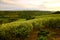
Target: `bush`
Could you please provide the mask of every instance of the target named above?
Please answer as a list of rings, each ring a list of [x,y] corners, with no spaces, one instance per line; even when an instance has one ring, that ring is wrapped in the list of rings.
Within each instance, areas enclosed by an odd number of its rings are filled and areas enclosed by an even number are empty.
[[[29,16],[25,18],[27,19],[26,20],[34,19],[36,17]]]

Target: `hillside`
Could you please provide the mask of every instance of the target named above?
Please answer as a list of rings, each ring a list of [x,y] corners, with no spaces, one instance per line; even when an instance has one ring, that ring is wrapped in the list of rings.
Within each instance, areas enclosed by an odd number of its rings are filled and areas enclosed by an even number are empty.
[[[41,15],[41,16],[39,16],[39,17],[37,16],[39,18],[31,19],[31,20],[17,20],[13,22],[7,23],[0,25],[1,27],[0,27],[0,37],[1,37],[1,40],[4,40],[5,39],[5,40],[54,40],[55,38],[57,38],[56,40],[57,40],[58,38],[60,38],[60,15],[59,14],[51,14],[51,15]],[[52,36],[53,35],[53,36]],[[57,38],[58,37],[58,38]]]
[[[38,16],[47,14],[51,14],[51,12],[49,11],[0,11],[0,24],[5,23],[11,22],[21,19],[32,19],[30,18],[34,19],[35,16]]]
[[[0,18],[1,16],[8,17],[21,17],[19,16],[24,15],[27,14],[25,15],[29,14],[38,16],[39,15],[46,14],[50,14],[52,12],[48,11],[0,11]]]

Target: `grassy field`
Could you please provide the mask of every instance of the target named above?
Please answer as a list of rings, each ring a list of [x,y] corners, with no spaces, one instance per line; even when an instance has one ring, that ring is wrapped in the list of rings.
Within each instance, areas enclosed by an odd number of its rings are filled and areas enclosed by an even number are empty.
[[[21,15],[16,17],[16,16],[14,16],[12,17],[12,16],[10,16],[8,17],[6,16],[7,14],[4,14],[5,12],[1,12],[2,15],[4,15],[4,17],[3,16],[1,16],[1,18],[0,18],[0,40],[55,40],[55,38],[60,37],[60,30],[59,29],[60,29],[60,14],[52,14],[52,13],[48,13],[48,12],[46,12],[47,13],[42,15],[42,12],[41,13],[40,12],[36,12],[36,13],[35,12],[30,12],[30,13],[35,13],[35,14],[29,14],[29,11],[28,12],[26,12],[27,14],[24,14],[23,12],[22,14],[20,14]],[[10,12],[6,12],[7,13],[9,14]],[[18,12],[16,13],[17,16]],[[45,12],[43,12],[44,14]],[[24,15],[22,15],[23,13]],[[57,34],[57,37],[56,37]],[[13,13],[15,13],[13,12]],[[27,19],[29,19],[27,20]],[[52,36],[52,35],[54,35]],[[12,12],[11,12],[12,13]],[[2,13],[3,13],[3,14]],[[40,14],[39,13],[40,13]],[[12,14],[11,14],[12,15]],[[36,15],[37,14],[37,15]],[[22,15],[22,16],[21,16]]]
[[[21,19],[25,20],[26,18],[26,20],[33,19],[36,17],[34,16],[46,15],[47,14],[51,14],[53,12],[45,11],[0,11],[0,24],[1,24],[5,23],[3,24],[8,23]]]

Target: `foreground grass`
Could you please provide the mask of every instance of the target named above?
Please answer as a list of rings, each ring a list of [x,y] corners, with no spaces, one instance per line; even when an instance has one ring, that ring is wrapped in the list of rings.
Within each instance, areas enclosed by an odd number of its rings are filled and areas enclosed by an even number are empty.
[[[46,16],[43,15],[38,18],[29,20],[23,20],[25,21],[18,20],[14,22],[3,24],[0,26],[0,35],[1,39],[6,38],[4,39],[8,40],[10,37],[17,37],[21,39],[22,39],[28,36],[29,33],[34,29],[40,29],[38,30],[39,32],[41,28],[42,29],[46,27],[51,28],[55,28],[53,29],[58,28],[60,27],[60,16],[56,15],[52,16],[54,15],[44,15]],[[57,18],[57,16],[58,16],[58,17]],[[8,36],[8,39],[7,38]]]

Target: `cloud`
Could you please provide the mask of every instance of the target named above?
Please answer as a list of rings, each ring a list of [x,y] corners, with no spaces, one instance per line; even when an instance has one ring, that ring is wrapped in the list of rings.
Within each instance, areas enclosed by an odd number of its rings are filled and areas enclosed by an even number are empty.
[[[57,11],[58,10],[60,11],[60,5],[59,4],[60,4],[60,0],[0,0],[1,2],[0,2],[0,5],[1,7],[0,7],[0,11],[1,9],[4,9],[4,8],[7,9],[8,8],[8,9],[16,9],[17,8],[17,10],[29,10],[30,9],[30,10],[50,10],[51,11],[53,10],[53,11]],[[9,4],[6,6],[6,4]],[[3,3],[5,3],[3,4]],[[4,5],[4,6],[3,5]],[[8,6],[8,7],[7,7]]]

